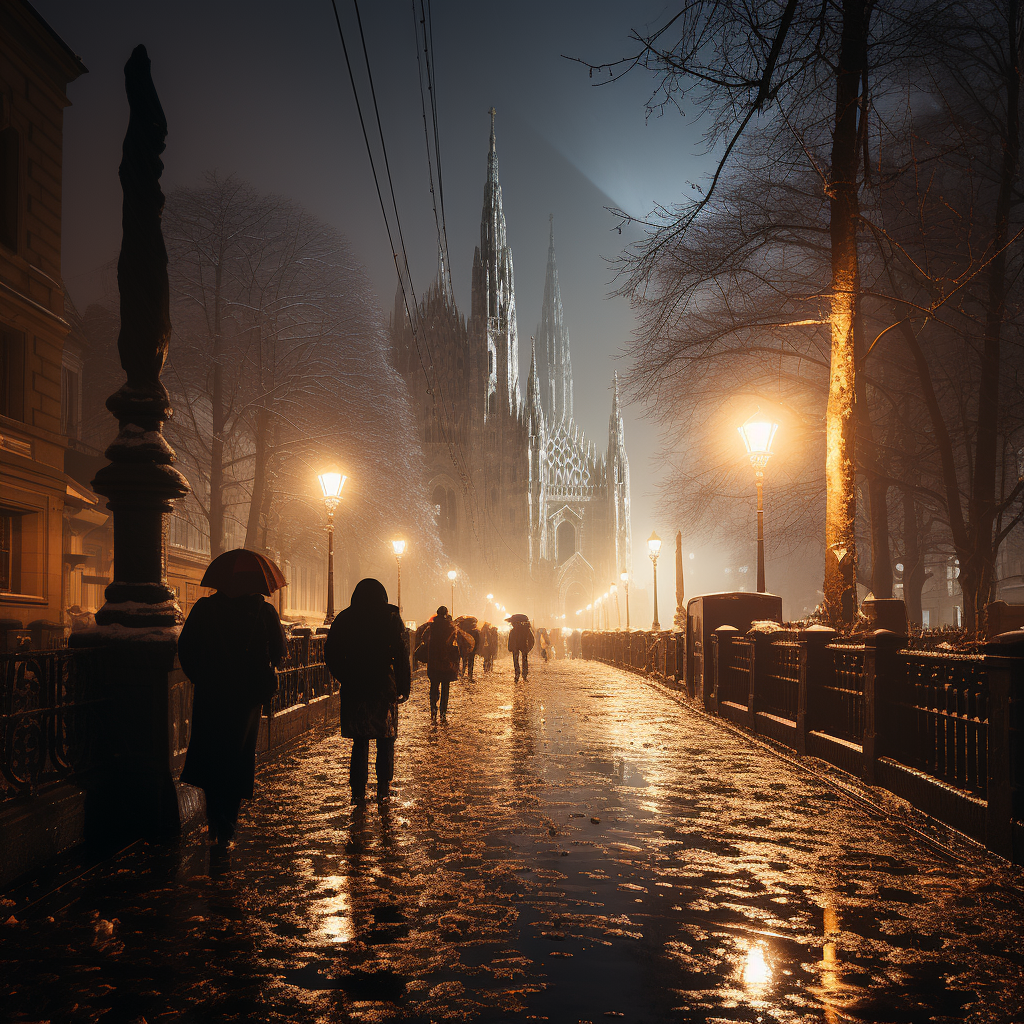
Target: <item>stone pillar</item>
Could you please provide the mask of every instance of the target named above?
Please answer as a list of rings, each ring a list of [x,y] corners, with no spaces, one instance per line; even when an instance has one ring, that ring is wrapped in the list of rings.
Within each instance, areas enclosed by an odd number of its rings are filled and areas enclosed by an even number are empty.
[[[865,646],[863,676],[865,720],[863,742],[863,762],[862,779],[869,784],[875,784],[877,775],[877,759],[885,754],[886,697],[893,689],[898,669],[897,652],[906,641],[906,637],[889,631],[879,629],[865,635]]]
[[[97,625],[148,629],[176,626],[182,614],[166,581],[163,551],[163,518],[190,489],[186,479],[174,468],[175,454],[162,433],[162,425],[171,415],[169,396],[159,377],[167,355],[171,330],[166,252],[160,227],[164,199],[159,182],[167,124],[150,75],[150,62],[144,46],[135,49],[125,67],[125,86],[131,112],[119,172],[123,193],[123,236],[118,265],[121,322],[117,348],[127,380],[105,403],[120,423],[118,435],[105,452],[111,463],[99,471],[91,486],[108,500],[114,527],[114,579],[106,589],[106,602],[96,615]]]
[[[119,174],[123,192],[123,238],[118,264],[121,321],[117,348],[127,380],[105,403],[120,424],[118,434],[105,453],[111,462],[97,473],[91,487],[105,497],[113,518],[114,542],[113,580],[106,589],[106,601],[96,615],[97,628],[71,635],[74,646],[107,645],[116,648],[118,669],[109,683],[118,695],[110,734],[117,747],[117,765],[109,789],[116,826],[132,834],[164,838],[179,834],[184,826],[202,821],[203,794],[176,781],[187,744],[191,715],[191,687],[177,664],[176,645],[182,615],[165,575],[164,517],[191,488],[174,466],[175,454],[162,433],[162,425],[171,415],[169,396],[159,377],[167,355],[171,331],[166,252],[160,227],[164,199],[159,182],[167,124],[153,83],[146,48],[139,45],[125,65],[125,85],[130,111]]]

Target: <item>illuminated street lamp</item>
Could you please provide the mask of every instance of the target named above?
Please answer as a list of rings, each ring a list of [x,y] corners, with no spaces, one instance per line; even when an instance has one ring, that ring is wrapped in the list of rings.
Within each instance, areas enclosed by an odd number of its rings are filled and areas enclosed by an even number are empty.
[[[335,617],[334,606],[334,580],[333,576],[334,560],[333,536],[334,530],[334,513],[340,504],[342,490],[347,479],[342,473],[331,471],[317,475],[327,510],[328,556],[327,607],[324,624],[329,626]]]
[[[660,625],[658,621],[658,602],[657,579],[657,561],[660,551],[662,543],[661,539],[657,536],[656,532],[652,531],[652,535],[647,541],[649,553],[653,567],[653,583],[654,591],[653,606],[654,618],[652,626],[652,631],[660,631]]]
[[[624,571],[620,575],[620,579],[623,584],[625,592],[626,616],[626,628],[628,632],[630,628],[628,589],[629,576],[628,572]]]
[[[457,573],[455,569],[450,569],[447,574],[449,580],[451,584],[451,602],[450,613],[454,619],[454,599],[455,581],[457,577]]]
[[[618,587],[613,583],[610,587],[610,591],[615,597],[617,617],[617,628],[621,630],[621,609],[618,596]]]
[[[757,493],[757,530],[758,536],[757,559],[757,592],[762,593],[766,592],[764,559],[763,508],[763,490],[764,470],[772,454],[772,444],[779,424],[760,416],[758,409],[738,430],[743,440],[752,465],[754,469]]]
[[[397,565],[398,571],[397,605],[401,616],[402,605],[401,602],[401,558],[406,548],[406,541],[403,539],[394,539],[391,542]]]

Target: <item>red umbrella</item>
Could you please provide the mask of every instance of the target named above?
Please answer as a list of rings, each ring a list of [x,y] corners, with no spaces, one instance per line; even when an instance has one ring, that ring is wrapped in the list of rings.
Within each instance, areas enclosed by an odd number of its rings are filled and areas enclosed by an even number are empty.
[[[268,596],[288,583],[276,564],[261,554],[244,548],[224,552],[212,561],[205,572],[201,585],[234,595],[245,594],[262,594]]]

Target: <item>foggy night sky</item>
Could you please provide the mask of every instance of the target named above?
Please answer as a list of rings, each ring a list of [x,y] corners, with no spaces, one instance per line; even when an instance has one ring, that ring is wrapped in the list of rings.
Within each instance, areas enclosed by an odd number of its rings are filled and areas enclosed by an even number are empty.
[[[644,216],[656,202],[673,203],[700,174],[699,128],[673,110],[645,122],[644,106],[652,81],[641,73],[596,89],[584,68],[560,57],[564,53],[600,63],[632,52],[627,32],[661,22],[665,4],[521,0],[507,4],[434,0],[433,21],[439,125],[449,247],[457,301],[468,316],[472,251],[478,243],[491,105],[495,106],[500,179],[515,269],[522,393],[543,294],[549,213],[553,213],[560,283],[574,371],[576,419],[601,451],[606,448],[612,371],[634,325],[628,301],[608,298],[613,272],[607,261],[637,234],[617,233],[608,205]],[[116,257],[120,239],[120,192],[117,170],[127,117],[122,68],[135,44],[146,44],[169,126],[163,188],[196,184],[208,169],[245,178],[261,191],[278,193],[296,201],[347,235],[386,312],[392,307],[397,281],[329,0],[250,2],[34,0],[38,10],[90,70],[68,89],[73,104],[65,113],[63,255],[64,278],[79,309],[99,297],[101,267]],[[361,13],[416,292],[423,292],[436,274],[436,236],[428,185],[411,2],[404,0],[364,0]],[[635,406],[625,410],[633,508],[634,564],[639,583],[647,578],[646,538],[653,527],[668,541],[680,525],[653,518],[657,431]],[[351,57],[359,44],[350,0],[337,0]]]

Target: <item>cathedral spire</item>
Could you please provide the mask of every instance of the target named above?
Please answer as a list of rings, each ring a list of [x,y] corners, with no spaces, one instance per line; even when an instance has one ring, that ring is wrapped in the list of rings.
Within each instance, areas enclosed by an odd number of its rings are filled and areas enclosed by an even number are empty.
[[[527,405],[530,429],[530,434],[540,434],[544,419],[541,391],[537,364],[536,339],[531,336],[531,359],[527,390]]]
[[[547,265],[540,325],[540,338],[547,369],[547,409],[552,425],[564,419],[571,420],[573,416],[573,385],[568,335],[564,322],[553,239],[553,215],[549,215],[549,241]]]
[[[488,368],[488,394],[496,393],[500,403],[511,416],[520,416],[522,403],[519,379],[519,357],[512,253],[507,241],[505,216],[503,212],[501,187],[499,182],[494,123],[495,111],[490,108],[491,124],[487,170],[481,224],[480,246],[474,256],[471,318],[476,325],[478,344],[484,343],[478,357]],[[490,399],[486,414],[491,415]]]

